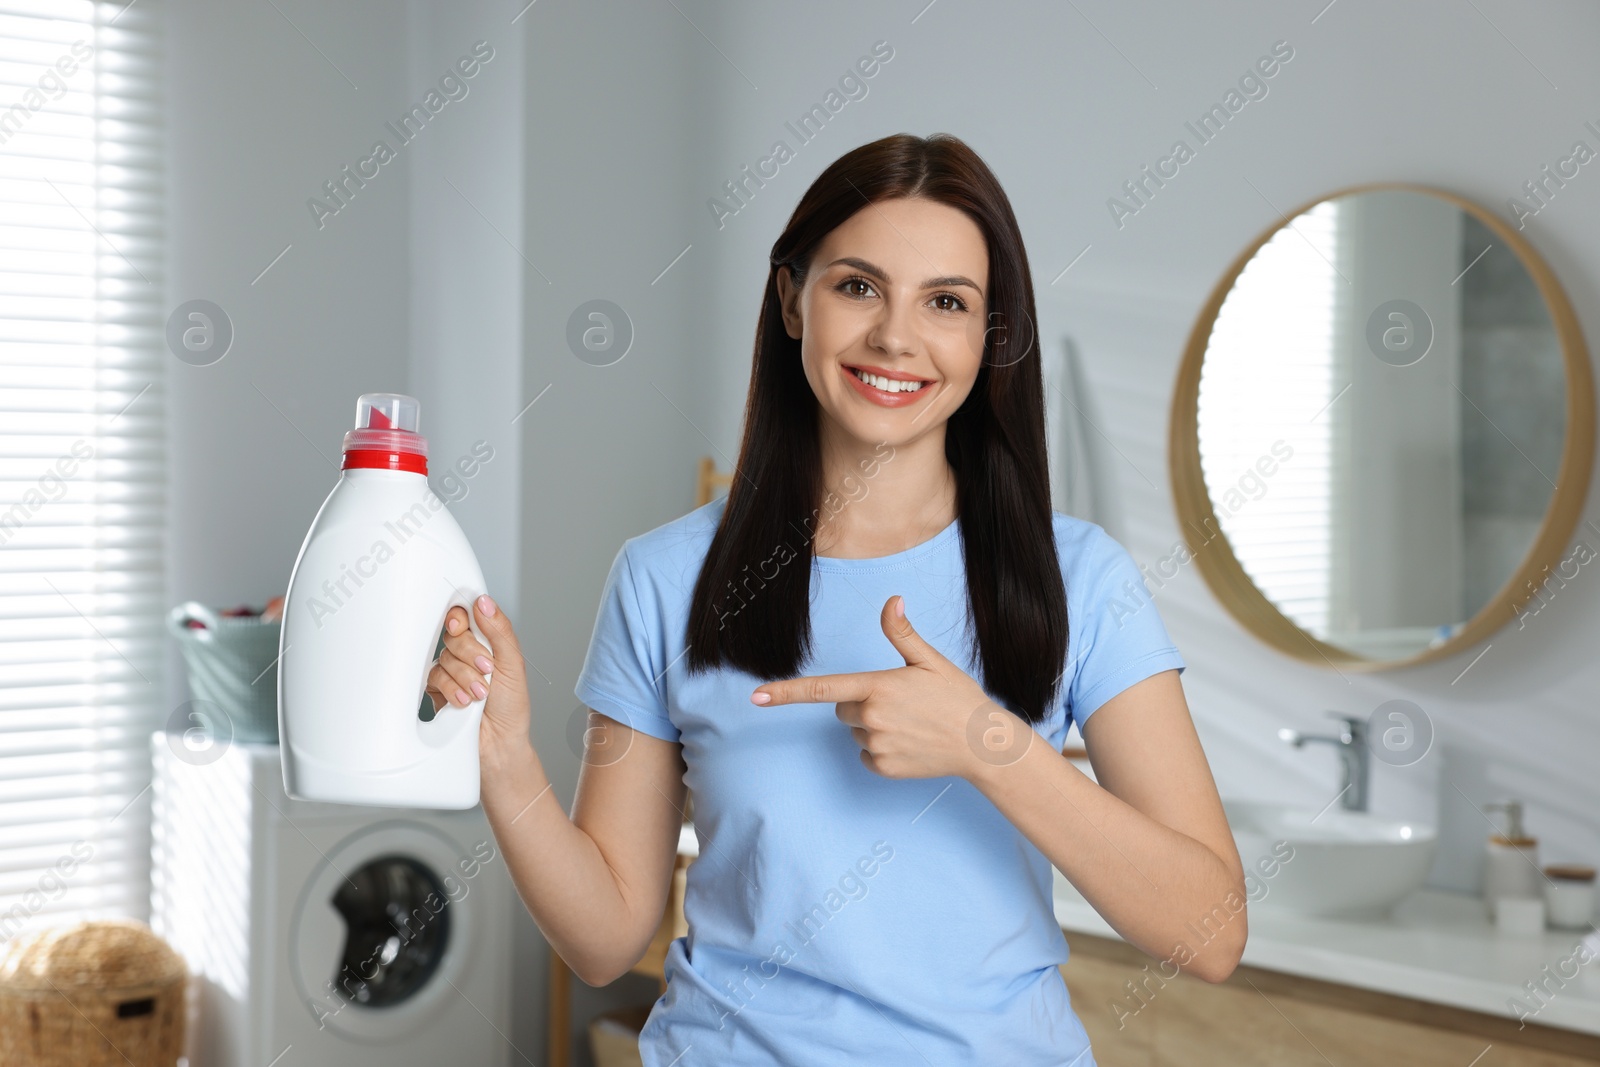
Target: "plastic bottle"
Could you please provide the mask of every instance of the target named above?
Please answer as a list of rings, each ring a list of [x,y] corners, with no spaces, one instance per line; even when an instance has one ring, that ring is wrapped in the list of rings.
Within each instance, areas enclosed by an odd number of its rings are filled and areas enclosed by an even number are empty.
[[[1486,846],[1484,877],[1484,896],[1487,908],[1493,915],[1497,900],[1504,898],[1540,899],[1542,878],[1538,862],[1537,840],[1526,833],[1523,822],[1523,805],[1519,800],[1511,799],[1504,802],[1485,805],[1485,811],[1505,811],[1507,818],[1507,833],[1491,835]]]
[[[318,511],[295,562],[286,597],[279,652],[279,721],[285,789],[295,799],[353,804],[442,809],[469,809],[479,802],[478,739],[483,700],[462,709],[446,705],[428,721],[421,716],[433,707],[423,690],[447,611],[463,605],[480,640],[471,603],[486,588],[479,564],[459,525],[427,483],[427,442],[419,431],[420,404],[414,397],[371,392],[358,398],[356,428],[345,435],[342,476]]]

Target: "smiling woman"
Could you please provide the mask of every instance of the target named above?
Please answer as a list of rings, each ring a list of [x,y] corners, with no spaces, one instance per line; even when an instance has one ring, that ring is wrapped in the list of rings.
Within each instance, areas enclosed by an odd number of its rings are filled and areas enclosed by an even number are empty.
[[[1052,537],[1040,367],[1037,360],[993,358],[1011,332],[1029,333],[1036,318],[1026,257],[1011,208],[991,171],[955,138],[917,139],[901,135],[864,146],[833,163],[807,192],[772,251],[739,462],[740,471],[695,589],[690,615],[688,664],[692,672],[727,663],[761,677],[792,677],[810,650],[809,567],[782,571],[757,615],[738,628],[725,627],[707,610],[712,597],[783,533],[791,516],[807,513],[823,485],[883,440],[920,458],[879,497],[882,513],[849,512],[822,535],[821,553],[868,556],[901,550],[961,517],[973,637],[991,687],[1030,722],[1040,721],[1061,677],[1068,640],[1065,595]],[[1001,597],[1003,587],[1029,590],[1025,596]],[[884,379],[923,384],[909,391]]]
[[[672,873],[685,788],[692,790],[699,858],[688,867],[683,909],[689,932],[666,947],[665,988],[639,1038],[643,1064],[1094,1064],[1060,970],[1068,948],[1050,908],[1053,863],[1130,943],[1209,982],[1232,972],[1245,940],[1243,872],[1177,679],[1184,666],[1153,605],[1119,618],[1112,602],[1141,577],[1130,555],[1098,526],[1050,510],[1040,362],[1032,345],[1033,292],[1020,232],[1003,190],[980,158],[955,137],[896,135],[851,151],[827,169],[803,196],[771,253],[739,456],[729,495],[625,543],[614,559],[575,694],[596,713],[569,821],[528,742],[529,704],[523,661],[505,614],[477,605],[483,648],[456,614],[429,689],[441,694],[489,683],[481,736],[483,803],[524,901],[558,954],[585,982],[605,984],[639,962],[657,929]],[[1098,784],[1062,755],[1073,725],[1082,731]],[[1194,923],[1230,916],[1196,952],[1176,953]],[[872,482],[843,508],[828,501],[866,475]]]

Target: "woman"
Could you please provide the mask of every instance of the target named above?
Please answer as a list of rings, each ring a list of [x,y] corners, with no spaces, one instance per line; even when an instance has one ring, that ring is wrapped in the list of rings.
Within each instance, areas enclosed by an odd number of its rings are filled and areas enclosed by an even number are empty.
[[[614,561],[576,693],[594,713],[571,819],[555,799],[529,739],[529,700],[517,638],[486,596],[473,605],[490,649],[475,641],[458,607],[429,684],[437,705],[488,697],[481,735],[483,804],[523,900],[554,949],[590,985],[613,981],[640,959],[661,918],[688,784],[701,856],[689,867],[685,906],[690,934],[669,947],[666,988],[640,1038],[645,1064],[1093,1064],[1058,968],[1068,952],[1050,905],[1053,863],[1128,941],[1171,966],[1215,982],[1233,971],[1246,939],[1243,872],[1178,681],[1183,664],[1153,606],[1128,613],[1126,591],[1143,589],[1132,558],[1097,525],[1051,512],[1032,286],[1019,231],[1005,194],[985,164],[957,138],[896,135],[849,152],[815,180],[773,248],[737,469],[729,496],[625,543]],[[1070,723],[1079,725],[1098,784],[1060,754]]]

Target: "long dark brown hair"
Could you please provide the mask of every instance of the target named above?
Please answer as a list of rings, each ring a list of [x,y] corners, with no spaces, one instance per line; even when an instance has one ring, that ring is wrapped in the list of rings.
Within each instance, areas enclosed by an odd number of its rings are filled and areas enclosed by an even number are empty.
[[[1066,595],[1052,527],[1041,366],[1034,340],[1035,306],[1027,255],[1008,199],[989,167],[962,140],[942,133],[925,138],[901,133],[858,147],[829,166],[806,191],[773,248],[757,333],[740,450],[725,510],[695,585],[687,631],[689,671],[697,672],[728,664],[765,679],[795,677],[811,653],[810,587],[816,519],[835,496],[824,489],[819,437],[819,404],[802,370],[800,341],[789,337],[783,324],[777,276],[786,267],[802,287],[816,249],[829,233],[872,202],[917,196],[959,209],[974,221],[986,239],[990,278],[983,360],[971,392],[946,424],[945,453],[954,473],[968,593],[972,661],[981,665],[980,683],[992,697],[1032,724],[1045,718],[1060,683],[1069,643]]]

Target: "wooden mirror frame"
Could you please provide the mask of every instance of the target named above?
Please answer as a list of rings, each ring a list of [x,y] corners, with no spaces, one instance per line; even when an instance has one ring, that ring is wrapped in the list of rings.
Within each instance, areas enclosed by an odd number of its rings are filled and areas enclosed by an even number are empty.
[[[1172,402],[1168,443],[1169,473],[1181,533],[1208,586],[1227,611],[1258,639],[1295,659],[1360,671],[1374,671],[1415,665],[1448,657],[1483,640],[1511,620],[1541,590],[1545,572],[1561,562],[1564,549],[1582,514],[1592,470],[1595,436],[1593,371],[1578,320],[1555,274],[1534,248],[1514,229],[1482,207],[1450,192],[1416,183],[1381,182],[1348,187],[1303,203],[1251,242],[1228,266],[1202,307],[1184,349]],[[1267,241],[1306,211],[1326,201],[1358,193],[1384,190],[1416,192],[1444,200],[1473,216],[1513,250],[1538,287],[1553,322],[1565,365],[1566,427],[1557,483],[1532,546],[1510,579],[1450,638],[1404,659],[1372,660],[1318,639],[1290,620],[1258,589],[1243,568],[1219,522],[1205,484],[1198,445],[1198,396],[1202,364],[1218,312],[1247,264]]]

